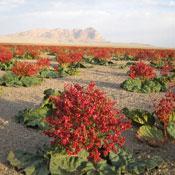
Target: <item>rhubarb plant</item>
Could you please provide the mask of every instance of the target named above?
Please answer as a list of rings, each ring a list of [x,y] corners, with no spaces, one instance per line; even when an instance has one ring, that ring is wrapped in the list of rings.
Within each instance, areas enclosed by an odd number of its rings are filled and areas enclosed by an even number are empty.
[[[130,110],[126,108],[123,109],[123,113],[129,118],[136,127],[138,129],[136,133],[136,137],[143,142],[147,142],[149,145],[156,146],[160,146],[160,145],[165,143],[168,138],[171,142],[175,140],[175,94],[173,93],[167,93],[164,98],[163,97],[157,105],[156,104],[155,110],[152,114],[146,111],[137,109],[133,110]]]
[[[146,64],[142,62],[134,64],[130,67],[129,76],[130,78],[124,81],[121,85],[122,88],[128,91],[135,92],[145,93],[158,92],[165,92],[168,88],[169,82],[170,82],[174,79],[174,75],[168,75],[157,76],[155,71],[151,66]]]

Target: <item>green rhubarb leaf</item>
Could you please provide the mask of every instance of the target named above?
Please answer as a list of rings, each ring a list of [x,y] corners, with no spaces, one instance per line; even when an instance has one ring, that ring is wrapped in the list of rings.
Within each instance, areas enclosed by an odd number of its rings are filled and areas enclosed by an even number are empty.
[[[74,173],[81,164],[82,162],[86,160],[87,159],[80,158],[82,157],[74,156],[70,156],[63,152],[58,152],[60,153],[51,153],[50,165],[49,166],[51,174],[58,175],[65,175],[69,174]]]
[[[167,129],[168,134],[174,139],[175,139],[175,122],[169,122]]]
[[[24,114],[24,124],[26,124],[26,126],[34,127],[38,127],[38,128],[42,129],[46,127],[46,122],[45,124],[44,120],[47,116],[48,112],[48,108],[46,107],[42,108],[37,108],[37,109]]]
[[[50,70],[46,69],[41,71],[39,76],[43,78],[58,78],[59,76],[57,72],[53,70]]]
[[[48,115],[50,111],[49,111],[50,109],[46,107],[40,107],[36,109],[26,109],[22,111],[19,111],[18,115],[16,115],[16,118],[17,122],[21,123],[29,127],[40,128],[38,129],[43,129],[47,127],[47,123],[44,120]]]
[[[0,86],[0,97],[3,93],[3,90]]]
[[[48,161],[45,157],[44,159],[44,155],[35,154],[29,153],[22,151],[18,151],[14,152],[10,151],[10,153],[8,155],[7,159],[11,166],[12,166],[18,170],[25,173],[25,175],[48,175],[50,174],[47,166],[48,163],[46,162]]]
[[[133,124],[138,125],[146,125],[144,124],[153,125],[155,123],[155,119],[152,113],[151,113],[147,111],[138,109],[130,110],[127,108],[125,108],[122,110],[123,112],[126,116],[127,117],[132,120]]]
[[[137,160],[129,164],[128,164],[127,168],[129,173],[133,174],[137,174],[138,175],[142,174],[147,171],[153,170],[154,169],[162,164],[163,160],[162,158],[158,156],[155,156],[149,159],[141,160]]]
[[[160,92],[161,90],[161,84],[159,82],[152,80],[146,80],[142,83],[142,87],[141,91],[144,93],[156,92]]]
[[[137,78],[135,79],[133,79],[129,78],[129,79],[124,81],[121,85],[122,88],[128,91],[135,92],[140,92],[142,84],[141,80]]]
[[[57,90],[51,88],[49,89],[44,90],[44,100],[48,99],[50,96],[56,96],[60,94],[61,92]]]
[[[42,84],[40,83],[44,80],[41,78],[36,77],[32,77],[24,76],[26,77],[22,77],[20,81],[22,82],[23,86],[28,87],[33,86],[31,85],[35,85]]]
[[[7,72],[7,73],[3,75],[0,79],[0,85],[9,86],[9,87],[14,86],[12,87],[22,86],[22,82],[20,81],[18,76],[17,76],[11,72]]]
[[[142,141],[144,141],[153,146],[157,146],[164,142],[164,136],[162,130],[159,129],[154,126],[146,125],[142,125],[144,126],[141,126],[137,132],[137,138]]]
[[[110,166],[109,163],[108,165],[106,161],[101,161],[97,164],[96,171],[98,171],[100,175],[110,175],[108,174],[112,175],[116,175],[115,167],[114,166]]]
[[[175,112],[174,112],[170,115],[169,120],[169,122],[175,122]]]
[[[117,154],[116,154],[112,152],[110,152],[109,157],[112,164],[115,168],[115,171],[119,174],[123,174],[127,172],[127,165],[134,162],[133,156],[127,151],[123,149],[119,149]]]
[[[84,174],[91,175],[116,175],[117,172],[115,171],[115,167],[108,164],[107,163],[105,160],[103,160],[94,165],[93,163],[89,161],[90,162],[83,162],[83,166],[85,166],[81,169],[81,173],[79,174],[84,175]]]

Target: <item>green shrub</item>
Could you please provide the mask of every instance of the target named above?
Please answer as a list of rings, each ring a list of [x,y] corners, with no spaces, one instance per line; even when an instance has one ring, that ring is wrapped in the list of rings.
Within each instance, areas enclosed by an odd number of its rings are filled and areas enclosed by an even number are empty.
[[[142,80],[138,78],[133,79],[129,78],[130,79],[125,80],[121,85],[122,88],[128,91],[135,92],[145,93],[158,92],[165,92],[168,88],[168,80],[166,80],[162,78],[156,78],[149,80]]]
[[[7,86],[11,86],[16,87],[20,86],[29,87],[33,85],[37,85],[42,83],[41,82],[44,80],[41,78],[35,77],[21,76],[23,77],[19,76],[18,76],[14,74],[11,72],[7,72],[7,73],[3,75],[0,79],[0,85]]]

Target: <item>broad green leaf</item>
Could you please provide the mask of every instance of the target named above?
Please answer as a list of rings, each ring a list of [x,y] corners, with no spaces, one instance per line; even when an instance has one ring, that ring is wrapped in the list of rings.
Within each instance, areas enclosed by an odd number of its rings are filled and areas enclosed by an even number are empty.
[[[163,160],[162,158],[158,156],[155,156],[149,159],[141,160],[136,160],[136,161],[129,164],[128,164],[127,168],[129,173],[130,172],[131,174],[135,174],[139,175],[142,174],[147,171],[150,170],[154,169],[162,164]]]
[[[43,129],[47,127],[47,123],[43,120],[50,114],[50,109],[46,106],[42,107],[40,107],[36,109],[26,109],[22,111],[19,111],[17,115],[15,116],[18,123],[21,123],[29,127],[40,128],[38,129]]]
[[[162,131],[154,126],[144,125],[142,126],[141,126],[137,132],[137,137],[139,140],[148,142],[150,145],[157,146],[164,142],[164,136]]]
[[[3,90],[0,86],[0,97],[3,93]]]
[[[105,175],[110,175],[108,174],[112,175],[116,175],[115,167],[108,164],[107,163],[106,161],[100,161],[97,165],[97,166],[96,170],[100,173],[98,174]]]
[[[167,129],[168,134],[174,139],[175,139],[175,122],[169,122]],[[174,119],[174,118],[173,117],[173,119]]]
[[[67,175],[67,174],[72,172],[72,173],[77,170],[77,169],[81,164],[85,160],[76,156],[70,156],[65,153],[59,152],[61,153],[53,153],[51,154],[50,165],[49,164],[51,174],[58,175],[65,175],[63,174]]]
[[[3,70],[8,71],[12,69],[10,68],[12,68],[14,63],[14,59],[9,62],[5,63],[0,62],[0,70]]]
[[[3,75],[0,80],[0,84],[6,86],[12,86],[17,87],[18,86],[22,86],[22,82],[20,81],[18,76],[17,76],[11,72],[5,72],[7,73]]]
[[[129,78],[129,79],[124,81],[121,85],[122,88],[128,91],[135,92],[140,92],[142,84],[141,80],[137,78],[135,79],[133,79]]]
[[[85,161],[84,166],[81,171],[81,174],[84,175],[84,174],[91,175],[116,175],[115,167],[108,164],[107,163],[105,160],[103,160],[94,165],[93,163],[89,161],[90,162],[86,162]]]
[[[134,160],[131,154],[127,151],[123,149],[119,149],[118,152],[119,153],[114,154],[116,153],[110,152],[109,157],[113,166],[115,167],[115,170],[119,175],[127,172],[127,165],[134,162]]]
[[[12,152],[12,150],[8,155],[7,159],[11,165],[15,168],[16,168],[22,172],[26,173],[24,174],[27,175],[49,175],[50,173],[48,169],[48,160],[44,158],[44,155],[33,154],[21,151]]]
[[[153,125],[155,121],[154,115],[149,112],[144,110],[137,109],[131,110],[130,110],[127,108],[125,108],[122,110],[123,112],[126,116],[127,117],[132,120],[133,124],[140,125],[146,125],[144,124]]]
[[[152,61],[150,62],[151,66],[155,67],[156,68],[162,68],[160,67],[164,66],[165,62],[164,64],[164,61],[160,60],[162,61],[156,62]]]
[[[53,70],[46,69],[41,71],[39,76],[43,78],[58,78],[59,76],[57,72]]]
[[[142,85],[142,87],[141,91],[144,93],[156,92],[160,92],[161,90],[161,84],[159,82],[152,80],[145,80]]]
[[[19,86],[23,86],[28,87],[34,85],[40,84],[43,80],[42,78],[34,77],[27,77],[29,76],[20,77],[16,75],[11,72],[5,72],[7,73],[3,75],[0,79],[0,85],[9,86],[17,87]]]
[[[21,156],[18,158],[17,159],[15,155],[11,150],[8,155],[7,160],[9,161],[11,165],[19,169],[22,168],[22,164],[19,159],[20,159]],[[23,154],[22,155],[23,157]]]
[[[175,122],[175,112],[174,112],[170,115],[169,120],[169,122]]]
[[[27,77],[22,77],[20,81],[22,82],[23,86],[29,87],[33,85],[37,85],[42,83],[41,82],[44,80],[42,78],[34,77],[29,77],[25,76]]]

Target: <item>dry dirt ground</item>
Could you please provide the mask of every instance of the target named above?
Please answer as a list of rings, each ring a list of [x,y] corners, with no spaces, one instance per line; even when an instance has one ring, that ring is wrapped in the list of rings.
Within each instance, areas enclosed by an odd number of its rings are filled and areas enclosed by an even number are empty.
[[[160,99],[164,94],[160,93],[144,94],[127,92],[121,89],[120,85],[127,77],[127,68],[121,69],[117,66],[94,66],[91,68],[85,69],[81,69],[79,75],[64,78],[56,79],[47,79],[39,86],[31,87],[27,88],[23,87],[18,88],[10,87],[3,87],[3,93],[0,97],[0,175],[16,175],[17,173],[10,168],[7,163],[6,160],[7,153],[11,150],[15,150],[19,149],[34,152],[37,148],[42,146],[43,144],[48,143],[48,139],[39,132],[33,129],[26,128],[20,124],[16,124],[14,116],[18,111],[27,108],[34,107],[41,103],[43,96],[43,91],[49,88],[53,88],[62,90],[64,86],[64,83],[79,83],[82,85],[87,85],[90,81],[94,81],[98,87],[102,88],[110,96],[118,101],[118,107],[122,109],[123,107],[134,108],[140,108],[152,111],[154,106],[154,103]],[[126,134],[127,140],[126,145],[130,150],[132,152],[145,152],[154,153],[163,156],[163,158],[171,162],[175,162],[175,145],[169,144],[164,145],[159,148],[153,148],[145,144],[138,142],[134,136],[134,131],[131,131]],[[170,175],[175,174],[174,170]],[[1,76],[4,72],[0,72]]]

